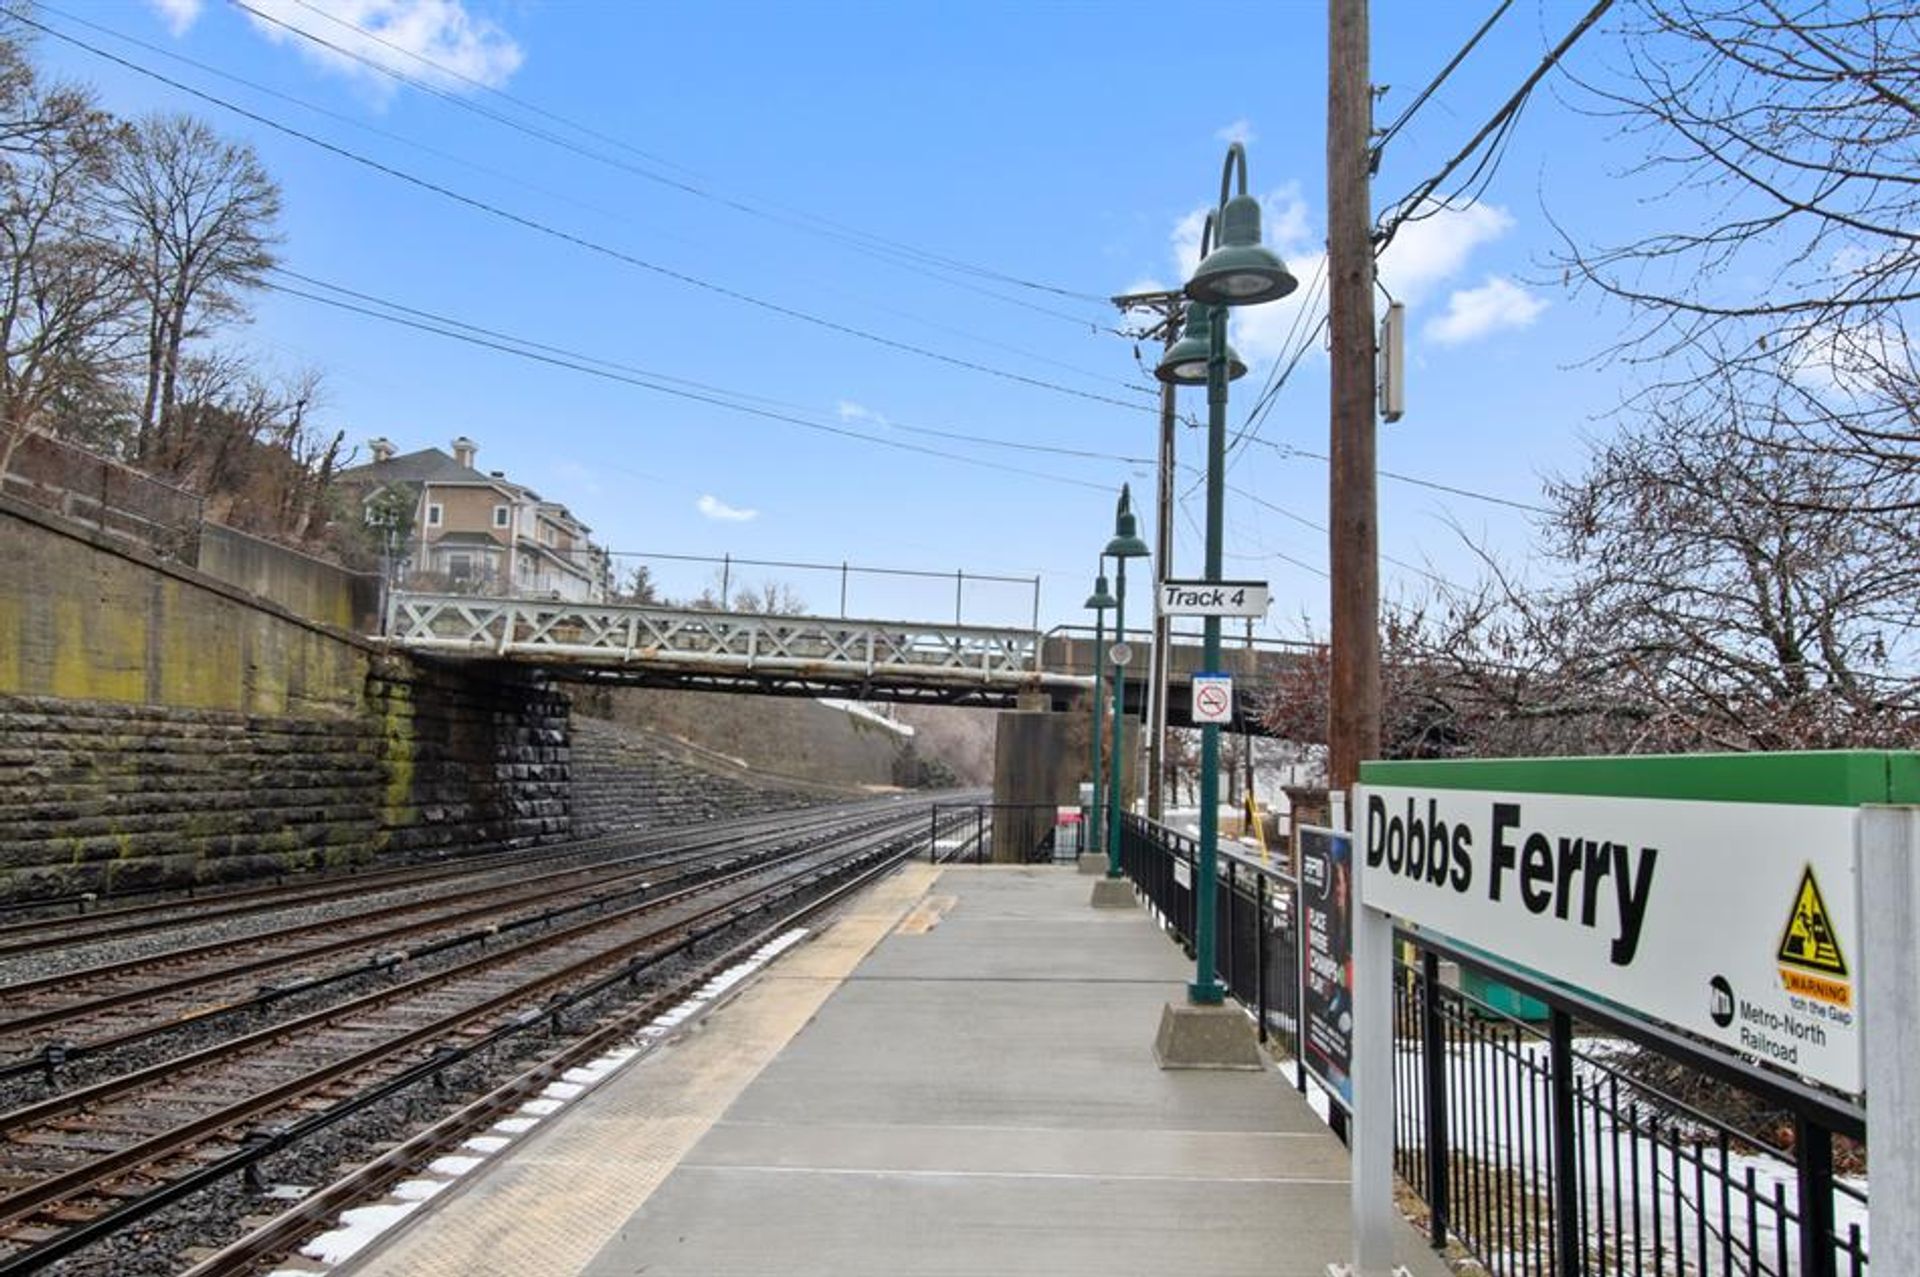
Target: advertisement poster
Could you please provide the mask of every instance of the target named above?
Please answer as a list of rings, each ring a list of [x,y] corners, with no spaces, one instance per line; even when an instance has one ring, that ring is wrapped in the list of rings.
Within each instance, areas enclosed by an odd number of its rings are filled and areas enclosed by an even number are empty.
[[[1352,840],[1349,834],[1325,828],[1303,827],[1298,831],[1304,923],[1303,946],[1304,1064],[1343,1108],[1351,1109],[1352,957]]]

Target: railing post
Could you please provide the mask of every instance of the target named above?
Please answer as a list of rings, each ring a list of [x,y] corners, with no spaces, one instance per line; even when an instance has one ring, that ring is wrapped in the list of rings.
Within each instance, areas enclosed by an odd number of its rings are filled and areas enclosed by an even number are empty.
[[[1449,1223],[1448,1177],[1449,1149],[1446,1045],[1439,996],[1439,956],[1431,950],[1423,950],[1421,971],[1423,1056],[1425,1065],[1425,1132],[1427,1195],[1430,1215],[1430,1246],[1437,1251],[1446,1248]]]
[[[1554,1221],[1555,1277],[1581,1277],[1583,1240],[1579,1233],[1580,1205],[1579,1169],[1576,1140],[1571,1016],[1565,1010],[1555,1009],[1550,1012],[1550,1072],[1552,1144],[1554,1174],[1553,1211]]]
[[[937,863],[938,814],[940,809],[937,804],[930,809],[929,864]]]
[[[1805,1277],[1835,1277],[1832,1134],[1816,1117],[1802,1110],[1795,1113],[1795,1161],[1800,1217],[1799,1242],[1799,1272]]]
[[[964,570],[956,570],[956,598],[955,621],[956,627],[962,623],[962,603],[964,576]]]
[[[730,576],[731,562],[730,553],[723,554],[723,566],[722,587],[720,601],[720,610],[725,611],[731,609],[730,596]]]
[[[847,614],[848,565],[844,560],[841,566],[840,615],[844,619]]]
[[[1264,1045],[1268,1040],[1268,1009],[1267,1002],[1268,982],[1267,978],[1269,915],[1267,875],[1263,872],[1255,874],[1256,892],[1255,939],[1255,996],[1258,1040]]]

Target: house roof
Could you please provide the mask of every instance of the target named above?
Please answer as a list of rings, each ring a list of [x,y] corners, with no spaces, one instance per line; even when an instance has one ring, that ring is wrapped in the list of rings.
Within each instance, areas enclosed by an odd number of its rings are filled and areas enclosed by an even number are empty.
[[[465,545],[488,546],[502,548],[499,542],[487,532],[450,531],[445,532],[434,538],[431,544],[438,545]]]
[[[340,482],[379,484],[409,483],[468,484],[491,486],[523,495],[530,499],[539,500],[537,493],[508,479],[487,474],[461,464],[439,448],[427,448],[393,457],[385,461],[367,463],[341,471],[337,477]]]

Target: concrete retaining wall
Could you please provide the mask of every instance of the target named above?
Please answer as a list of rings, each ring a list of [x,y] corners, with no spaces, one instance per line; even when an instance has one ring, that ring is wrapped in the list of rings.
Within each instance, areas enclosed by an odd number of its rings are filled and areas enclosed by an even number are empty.
[[[338,566],[220,524],[206,523],[200,531],[197,566],[204,573],[312,620],[357,633],[379,632],[379,577],[350,572]]]
[[[569,834],[568,699],[517,670],[456,668],[383,655],[362,639],[19,503],[0,498],[0,898],[133,884],[204,882],[414,853],[541,841]]]
[[[611,689],[588,700],[597,716],[696,743],[768,776],[847,785],[891,785],[894,781],[894,766],[908,737],[877,723],[807,699],[641,689]]]

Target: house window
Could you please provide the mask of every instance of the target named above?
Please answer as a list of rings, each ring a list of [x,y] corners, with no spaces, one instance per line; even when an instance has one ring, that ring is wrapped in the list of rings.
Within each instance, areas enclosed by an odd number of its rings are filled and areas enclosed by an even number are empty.
[[[429,504],[427,510],[427,526],[432,527],[440,527],[443,523],[443,506],[439,504]]]
[[[457,582],[464,582],[470,580],[473,575],[473,565],[471,556],[467,554],[453,554],[448,557],[448,575],[451,580]]]
[[[510,507],[506,505],[496,505],[493,510],[493,526],[498,529],[504,529],[510,526]]]

